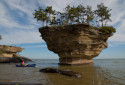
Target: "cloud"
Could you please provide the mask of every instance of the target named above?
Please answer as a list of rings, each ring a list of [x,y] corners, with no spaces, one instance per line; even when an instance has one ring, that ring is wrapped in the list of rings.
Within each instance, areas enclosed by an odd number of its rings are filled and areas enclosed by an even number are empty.
[[[7,45],[12,44],[17,44],[28,43],[32,43],[43,42],[42,38],[41,38],[39,33],[36,31],[37,32],[32,31],[26,32],[28,31],[21,31],[17,32],[13,32],[9,34],[4,34],[2,38],[4,39],[0,41],[2,45],[3,44],[9,44]]]
[[[30,48],[42,48],[47,47],[47,45],[39,44],[41,45],[36,45],[30,44],[32,45],[26,45],[22,46],[24,45],[20,46],[25,49]]]
[[[80,1],[76,0],[29,0],[31,1],[23,0],[1,0],[0,3],[0,31],[1,29],[0,34],[2,35],[3,39],[4,40],[0,41],[1,44],[13,44],[30,43],[38,43],[42,41],[44,41],[39,37],[40,35],[37,29],[35,28],[39,28],[41,25],[41,23],[39,23],[33,18],[33,14],[32,14],[36,8],[37,9],[40,5],[41,6],[44,8],[46,7],[44,6],[48,6],[52,5],[54,10],[63,11],[63,10],[67,4],[73,5],[76,6],[83,3],[86,7],[86,5],[90,5],[94,8],[92,9],[96,9],[97,4],[102,3],[102,2],[107,6],[112,9],[111,13],[112,15],[111,20],[112,18],[112,22],[108,24],[115,26],[113,27],[116,27],[117,32],[115,33],[113,37],[109,38],[109,41],[112,42],[125,42],[125,22],[125,12],[124,7],[125,1],[121,0],[78,0]]]
[[[2,41],[1,39],[0,44],[12,44],[29,43],[33,43],[40,42],[43,40],[40,37],[40,35],[37,28],[40,27],[40,24],[37,23],[35,19],[33,19],[33,14],[32,14],[34,11],[36,5],[36,7],[38,6],[33,3],[34,2],[27,2],[26,4],[26,0],[7,0],[3,1],[0,1],[0,30],[1,30],[0,33],[2,36]]]

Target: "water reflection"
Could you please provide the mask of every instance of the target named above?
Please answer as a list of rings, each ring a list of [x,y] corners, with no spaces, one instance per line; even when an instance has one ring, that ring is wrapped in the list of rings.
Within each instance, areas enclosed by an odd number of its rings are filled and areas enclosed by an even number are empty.
[[[100,67],[93,66],[95,65],[93,64],[87,64],[89,65],[75,66],[60,66],[57,68],[63,69],[67,69],[82,73],[82,78],[74,78],[58,74],[47,74],[49,78],[52,85],[124,85],[118,82],[113,79],[108,71],[109,70],[105,70]]]

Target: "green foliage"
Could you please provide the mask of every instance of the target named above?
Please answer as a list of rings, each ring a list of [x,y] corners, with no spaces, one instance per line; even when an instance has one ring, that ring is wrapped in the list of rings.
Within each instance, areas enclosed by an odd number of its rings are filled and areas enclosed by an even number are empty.
[[[115,28],[111,26],[106,26],[102,27],[100,28],[102,29],[98,29],[101,31],[105,33],[111,34],[116,32]]]
[[[57,26],[60,25],[75,24],[79,23],[83,23],[91,25],[93,25],[89,27],[92,29],[94,29],[99,30],[103,32],[110,33],[112,32],[113,34],[115,31],[115,29],[113,27],[107,26],[106,25],[108,21],[111,21],[110,16],[111,18],[111,14],[109,12],[112,10],[107,8],[109,7],[107,7],[102,3],[97,5],[97,10],[92,10],[92,7],[87,5],[87,7],[86,7],[81,4],[76,7],[68,5],[65,8],[64,12],[62,13],[58,11],[57,13],[56,11],[52,9],[52,6],[48,6],[44,9],[43,10],[40,6],[38,10],[35,10],[34,17],[35,19],[36,17],[37,21],[42,21],[43,25],[41,26],[44,26],[44,22],[46,22],[47,27],[49,22],[49,25]],[[102,25],[102,27],[100,27],[100,26],[100,21]],[[59,28],[57,27],[56,27],[54,28]],[[96,21],[96,26],[95,24]]]
[[[55,13],[54,12],[52,9],[52,6],[47,6],[47,8],[46,9],[42,9],[40,6],[38,10],[35,10],[35,13],[33,15],[35,16],[33,17],[37,19],[37,21],[42,21],[43,22],[42,26],[44,26],[44,22],[46,21],[46,25],[48,25],[48,22],[52,20],[51,19],[50,15]]]
[[[73,23],[75,19],[75,17],[78,17],[78,12],[77,8],[73,7],[71,7],[71,9],[69,11],[69,16],[70,14],[69,18],[72,22]]]
[[[90,29],[93,29],[101,31],[103,33],[111,34],[116,32],[115,28],[112,26],[105,26],[101,27],[89,26]]]
[[[97,10],[95,12],[100,19],[99,20],[102,24],[102,28],[104,25],[104,20],[105,22],[105,26],[107,22],[112,20],[110,19],[111,15],[109,12],[112,10],[107,8],[109,7],[104,6],[104,4],[102,3],[98,5],[97,6]]]
[[[49,21],[51,21],[51,18],[50,15],[54,14],[54,11],[52,10],[52,6],[47,6],[47,8],[45,9],[45,12],[47,17],[46,19],[46,22],[47,22],[47,26]],[[47,16],[48,15],[48,16]]]
[[[37,21],[42,21],[43,22],[43,26],[44,26],[44,22],[49,18],[45,15],[47,14],[43,11],[46,11],[40,7],[39,8],[38,10],[35,10],[34,17],[35,19],[36,17]]]
[[[87,17],[86,21],[89,25],[89,22],[93,20],[94,18],[94,12],[92,11],[92,7],[91,6],[87,6],[85,13]]]
[[[94,26],[89,26],[90,30],[91,29],[99,30],[101,28]]]
[[[84,16],[85,12],[85,7],[81,4],[77,6],[78,14],[78,18],[77,16],[78,20],[78,23],[83,22],[84,24],[84,18],[85,14]]]

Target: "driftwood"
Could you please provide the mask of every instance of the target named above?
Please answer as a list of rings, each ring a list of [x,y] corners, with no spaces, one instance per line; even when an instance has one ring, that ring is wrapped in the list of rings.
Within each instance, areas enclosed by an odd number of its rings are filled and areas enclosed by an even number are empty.
[[[80,73],[69,70],[66,70],[54,68],[46,68],[38,70],[41,72],[50,73],[58,73],[64,75],[73,77],[78,78],[82,77],[82,75]]]

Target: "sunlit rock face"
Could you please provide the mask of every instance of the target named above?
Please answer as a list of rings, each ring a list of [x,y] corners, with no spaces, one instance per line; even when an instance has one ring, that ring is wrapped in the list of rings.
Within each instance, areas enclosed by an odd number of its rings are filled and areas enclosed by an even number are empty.
[[[18,55],[18,52],[20,52],[24,49],[20,47],[9,46],[5,45],[0,45],[0,63],[7,63],[14,62],[12,63],[22,62],[19,60],[23,59],[25,61],[31,61],[31,60],[25,57]]]
[[[0,45],[0,49],[2,52],[2,50],[6,53],[14,53],[21,52],[23,49],[21,47],[17,47],[4,45]]]
[[[104,33],[98,30],[92,29],[90,29],[88,24],[75,24],[75,25],[57,26],[52,26],[48,27],[48,26],[40,28],[39,27],[39,31],[41,34],[42,38],[47,44],[49,50],[54,52],[54,53],[58,54],[60,58],[59,57],[60,64],[70,64],[68,65],[77,64],[84,64],[91,63],[94,61],[91,59],[99,55],[102,50],[108,46],[107,41],[108,37],[110,37],[110,35]]]

